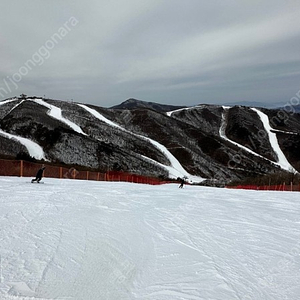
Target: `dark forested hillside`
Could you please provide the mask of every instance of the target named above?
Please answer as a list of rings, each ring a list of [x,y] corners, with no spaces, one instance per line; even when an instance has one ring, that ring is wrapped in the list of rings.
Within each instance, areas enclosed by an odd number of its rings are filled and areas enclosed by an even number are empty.
[[[300,115],[292,112],[288,113],[282,110],[254,109],[243,106],[225,107],[214,105],[200,105],[193,107],[163,105],[131,99],[112,109],[57,100],[24,97],[0,101],[0,156],[14,159],[25,153],[29,157],[37,159],[25,141],[31,141],[42,148],[46,160],[51,162],[82,166],[103,171],[108,170],[117,170],[165,178],[188,174],[203,177],[212,182],[227,182],[247,177],[273,173],[283,169],[293,171],[299,170],[300,146]],[[269,124],[269,130],[266,124],[267,119]]]

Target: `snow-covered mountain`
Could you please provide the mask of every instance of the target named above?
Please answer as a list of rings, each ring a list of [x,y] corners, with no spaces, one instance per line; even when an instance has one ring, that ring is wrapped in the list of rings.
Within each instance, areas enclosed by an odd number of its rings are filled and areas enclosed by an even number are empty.
[[[114,108],[106,108],[72,102],[22,96],[0,102],[0,153],[2,157],[44,160],[55,163],[84,167],[101,171],[116,170],[164,178],[186,177],[194,183],[207,179],[211,182],[225,183],[246,177],[276,172],[282,169],[295,172],[300,170],[299,160],[300,156],[300,115],[280,109],[276,110],[241,106],[228,107],[215,105],[200,105],[192,107],[162,105],[131,99]]]

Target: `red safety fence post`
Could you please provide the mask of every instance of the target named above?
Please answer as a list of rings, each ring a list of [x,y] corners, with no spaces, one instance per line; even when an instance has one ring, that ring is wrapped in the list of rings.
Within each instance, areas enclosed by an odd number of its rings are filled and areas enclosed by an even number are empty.
[[[21,160],[20,163],[20,177],[23,177],[23,160]]]

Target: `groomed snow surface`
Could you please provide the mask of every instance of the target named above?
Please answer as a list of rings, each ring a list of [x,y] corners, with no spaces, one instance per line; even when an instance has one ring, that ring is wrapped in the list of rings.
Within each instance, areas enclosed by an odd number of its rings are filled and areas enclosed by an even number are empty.
[[[116,182],[100,182],[44,178],[45,184],[30,184],[30,178],[0,177],[0,300],[44,299],[123,300],[131,299],[176,300],[188,299],[221,300],[300,300],[300,209],[299,192],[284,192],[230,190],[186,185],[182,190],[175,184],[156,186]]]

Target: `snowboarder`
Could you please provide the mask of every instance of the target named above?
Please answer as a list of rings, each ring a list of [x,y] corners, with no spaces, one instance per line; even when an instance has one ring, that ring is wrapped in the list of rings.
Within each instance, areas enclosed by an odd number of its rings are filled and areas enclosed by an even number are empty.
[[[181,177],[180,182],[179,188],[183,188],[185,182],[183,178],[182,179]]]
[[[31,180],[31,183],[35,182],[36,180],[38,184],[41,180],[43,175],[44,169],[45,171],[45,166],[43,165],[38,171],[36,175],[36,178]]]

